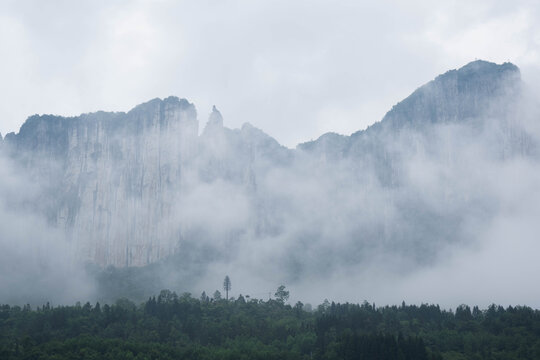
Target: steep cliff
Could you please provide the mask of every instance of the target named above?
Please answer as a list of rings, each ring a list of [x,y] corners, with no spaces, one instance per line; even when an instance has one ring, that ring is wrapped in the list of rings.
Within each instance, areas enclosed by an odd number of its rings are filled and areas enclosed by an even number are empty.
[[[460,128],[456,136],[473,139],[487,133],[492,137],[491,151],[497,156],[506,157],[515,154],[530,154],[535,151],[533,141],[519,124],[518,113],[523,86],[519,69],[511,63],[499,64],[478,60],[468,64],[457,70],[450,70],[417,89],[409,96],[392,107],[380,121],[349,136],[342,136],[330,133],[322,135],[319,139],[298,145],[298,149],[318,157],[322,161],[342,159],[355,159],[360,167],[368,166],[376,170],[378,180],[387,185],[398,186],[403,176],[401,166],[406,159],[422,151],[436,152],[441,150],[440,138],[437,133],[444,129]],[[453,154],[448,154],[447,158],[451,158]]]
[[[140,265],[154,261],[174,251],[179,234],[161,221],[167,218],[174,201],[175,188],[183,181],[183,169],[195,155],[197,147],[198,125],[194,106],[185,100],[170,97],[163,100],[156,99],[138,106],[127,113],[109,113],[101,112],[68,118],[47,115],[30,117],[21,128],[19,134],[8,141],[11,153],[31,169],[34,176],[44,179],[47,206],[45,212],[50,221],[68,231],[78,254],[99,264]]]
[[[113,113],[99,112],[68,118],[50,115],[30,116],[18,133],[7,137],[8,153],[27,169],[31,177],[42,186],[42,193],[34,208],[45,214],[51,223],[66,230],[77,254],[84,259],[103,265],[140,266],[168,256],[178,250],[185,232],[192,230],[191,226],[182,223],[179,207],[182,202],[183,194],[201,181],[211,182],[221,179],[239,186],[246,184],[246,188],[255,187],[255,171],[268,167],[266,162],[288,161],[289,151],[260,131],[246,124],[241,130],[224,129],[222,117],[215,108],[201,137],[198,136],[198,122],[195,107],[184,99],[170,97],[163,100],[155,99],[136,107],[127,113]]]
[[[483,149],[500,151],[503,158],[514,151],[526,153],[533,143],[512,119],[520,92],[521,82],[517,66],[476,61],[460,69],[450,71],[421,87],[389,111],[382,120],[365,130],[346,136],[328,133],[291,151],[248,123],[235,130],[224,127],[222,114],[214,107],[200,136],[195,105],[175,97],[151,100],[125,113],[98,112],[69,118],[49,115],[30,116],[17,134],[8,134],[0,143],[3,150],[26,170],[29,177],[42,187],[32,204],[33,210],[45,215],[49,223],[66,231],[75,252],[82,259],[102,265],[142,266],[197,245],[208,256],[230,257],[241,245],[249,249],[253,243],[273,244],[267,256],[281,259],[281,266],[296,274],[309,269],[308,259],[318,259],[329,266],[340,261],[356,263],[379,247],[412,253],[415,258],[425,261],[443,241],[462,239],[462,225],[473,200],[460,194],[461,188],[442,185],[433,197],[441,195],[442,211],[421,193],[411,170],[419,158],[426,162],[434,160],[451,169],[457,169],[466,144],[481,138]],[[289,254],[309,254],[306,260]],[[426,160],[425,153],[434,155]]]

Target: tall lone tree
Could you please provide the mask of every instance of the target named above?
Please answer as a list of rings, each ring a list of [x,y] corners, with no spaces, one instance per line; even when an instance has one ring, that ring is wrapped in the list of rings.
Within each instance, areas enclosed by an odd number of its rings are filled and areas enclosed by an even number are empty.
[[[231,289],[231,283],[230,279],[228,275],[227,274],[223,282],[223,288],[226,292],[226,300],[228,300],[228,293]]]
[[[285,286],[284,285],[280,285],[282,286],[279,286],[275,294],[274,294],[278,301],[283,304],[288,300],[289,296],[289,291],[285,290]]]

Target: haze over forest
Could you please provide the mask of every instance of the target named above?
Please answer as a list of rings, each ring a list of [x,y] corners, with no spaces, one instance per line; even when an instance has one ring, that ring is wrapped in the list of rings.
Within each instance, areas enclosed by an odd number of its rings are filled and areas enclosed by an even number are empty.
[[[329,133],[290,149],[248,122],[237,129],[227,128],[227,116],[214,107],[207,120],[189,100],[172,96],[141,103],[128,112],[96,112],[73,117],[37,114],[28,118],[17,133],[7,134],[0,143],[0,232],[1,302],[61,302],[129,296],[142,299],[164,288],[182,292],[213,292],[227,273],[233,281],[232,293],[264,297],[281,284],[286,284],[294,299],[319,303],[326,297],[338,301],[389,303],[438,303],[446,307],[468,302],[485,306],[491,303],[538,305],[538,290],[528,284],[540,268],[536,260],[539,207],[538,99],[515,65],[477,60],[436,77],[390,109],[380,122],[347,136]]]

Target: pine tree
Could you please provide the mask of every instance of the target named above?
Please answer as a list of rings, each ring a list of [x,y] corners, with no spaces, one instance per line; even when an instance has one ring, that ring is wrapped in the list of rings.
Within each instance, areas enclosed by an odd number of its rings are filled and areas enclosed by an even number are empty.
[[[226,275],[226,276],[223,283],[223,288],[226,292],[226,300],[228,300],[228,293],[231,289],[231,283],[230,279],[228,275]]]

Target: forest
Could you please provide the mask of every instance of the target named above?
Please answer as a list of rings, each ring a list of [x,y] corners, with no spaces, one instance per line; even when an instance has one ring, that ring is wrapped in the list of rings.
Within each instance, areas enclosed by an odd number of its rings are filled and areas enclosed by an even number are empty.
[[[201,359],[399,359],[403,360],[476,359],[540,359],[540,312],[524,306],[508,307],[493,305],[484,310],[462,304],[454,310],[445,310],[436,305],[406,305],[378,307],[367,302],[360,304],[325,302],[314,309],[299,302],[293,305],[287,304],[288,293],[282,285],[272,299],[264,300],[241,296],[224,299],[218,291],[211,298],[204,293],[198,298],[186,293],[179,295],[169,290],[164,290],[138,305],[127,299],[119,299],[113,304],[76,304],[72,306],[52,306],[48,303],[37,307],[0,305],[0,359],[8,359]]]

